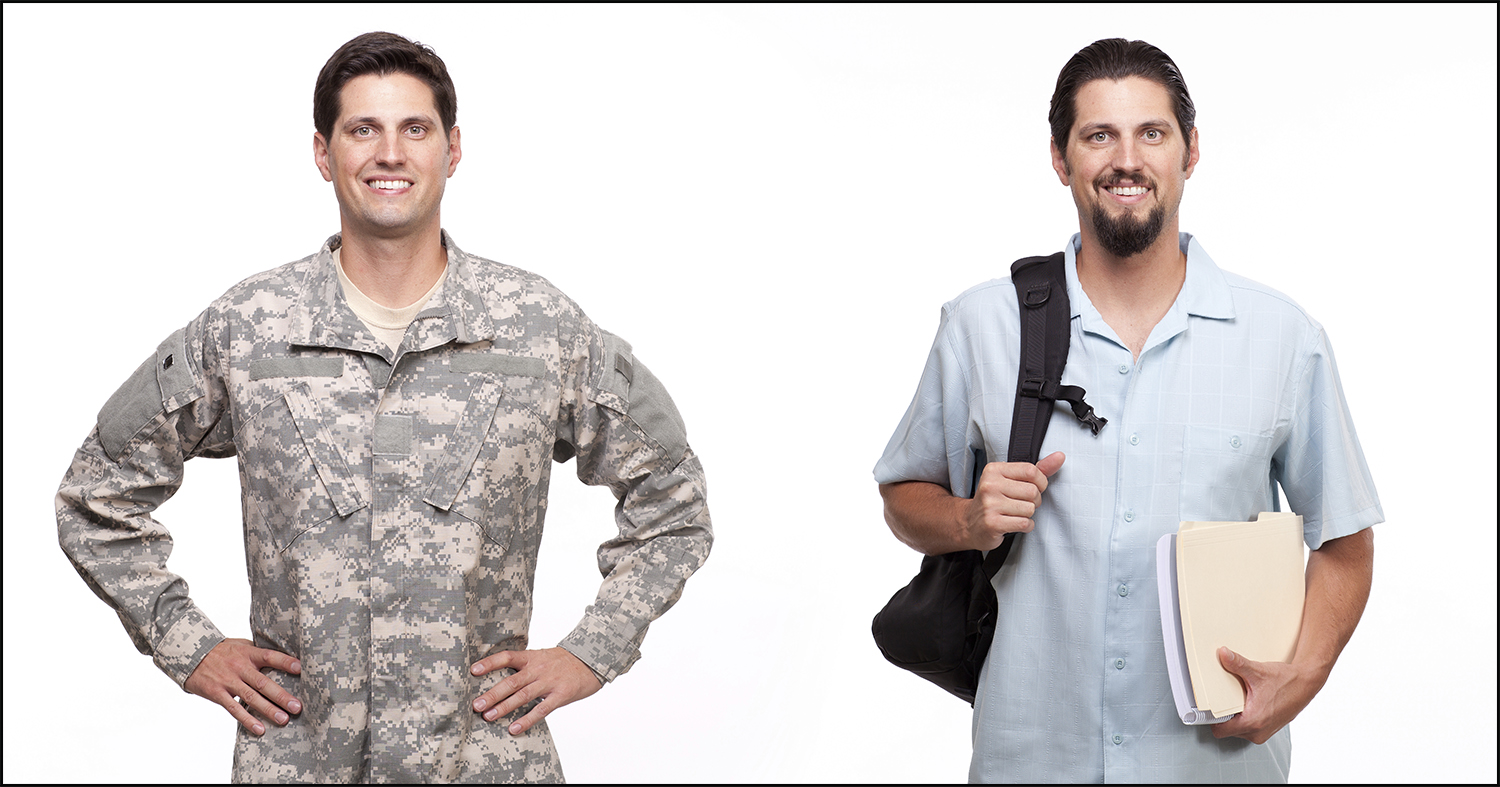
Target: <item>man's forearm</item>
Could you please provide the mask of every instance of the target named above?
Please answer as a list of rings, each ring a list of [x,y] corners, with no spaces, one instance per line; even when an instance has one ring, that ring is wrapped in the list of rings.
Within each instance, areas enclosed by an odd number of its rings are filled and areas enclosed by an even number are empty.
[[[1251,661],[1224,648],[1218,649],[1221,666],[1240,678],[1246,687],[1245,711],[1212,728],[1215,738],[1242,737],[1260,745],[1299,715],[1323,687],[1343,647],[1347,644],[1360,618],[1370,590],[1373,564],[1373,533],[1368,529],[1349,536],[1330,540],[1310,555],[1305,576],[1305,605],[1297,647],[1291,663]]]
[[[1306,573],[1306,597],[1302,625],[1294,660],[1299,667],[1312,670],[1319,687],[1325,682],[1334,664],[1350,638],[1361,617],[1371,589],[1373,568],[1373,528],[1367,528],[1357,533],[1328,541],[1309,555]]]
[[[895,536],[905,544],[926,555],[938,555],[970,548],[961,543],[962,525],[962,508],[968,501],[951,495],[946,488],[929,482],[907,481],[879,485],[884,503],[885,520]]]

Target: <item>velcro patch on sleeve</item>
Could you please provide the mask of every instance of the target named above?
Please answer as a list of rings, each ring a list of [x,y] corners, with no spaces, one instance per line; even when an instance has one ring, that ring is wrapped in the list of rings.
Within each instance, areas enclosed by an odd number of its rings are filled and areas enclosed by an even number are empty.
[[[634,363],[634,377],[631,382],[628,399],[629,416],[645,434],[659,443],[671,458],[671,465],[675,466],[684,456],[687,446],[685,423],[666,389],[642,362],[636,359]]]
[[[204,392],[200,376],[188,352],[186,328],[177,330],[159,345],[154,354],[141,364],[104,405],[97,418],[101,445],[109,459],[118,461],[129,441],[163,412],[171,413],[202,397]]]
[[[125,446],[132,437],[165,410],[156,370],[158,356],[154,354],[145,360],[107,401],[98,414],[97,423],[101,445],[107,457],[114,461],[118,461]]]

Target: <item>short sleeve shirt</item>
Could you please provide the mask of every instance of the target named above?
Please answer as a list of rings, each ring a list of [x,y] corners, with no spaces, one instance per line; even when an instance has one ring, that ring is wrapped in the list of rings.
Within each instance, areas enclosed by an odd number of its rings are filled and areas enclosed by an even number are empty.
[[[1186,279],[1171,309],[1155,327],[1137,361],[1092,305],[1077,278],[1078,234],[1064,248],[1071,311],[1070,349],[1062,383],[1081,387],[1107,425],[1096,437],[1063,407],[1055,408],[1040,455],[1062,450],[1067,456],[1034,517],[1035,531],[1020,538],[995,581],[1002,612],[975,702],[972,781],[1286,781],[1290,763],[1290,727],[1263,745],[1212,736],[1210,727],[1185,725],[1177,718],[1163,653],[1155,564],[1155,541],[1183,521],[1250,521],[1261,511],[1281,510],[1278,484],[1290,510],[1304,517],[1304,540],[1311,549],[1384,520],[1340,384],[1330,343],[1322,327],[1288,297],[1217,267],[1198,241],[1182,232],[1179,243],[1187,258]],[[877,483],[926,480],[968,497],[974,447],[998,461],[1007,455],[1018,363],[1019,317],[1014,285],[1006,277],[975,286],[947,304],[915,397],[874,470]]]

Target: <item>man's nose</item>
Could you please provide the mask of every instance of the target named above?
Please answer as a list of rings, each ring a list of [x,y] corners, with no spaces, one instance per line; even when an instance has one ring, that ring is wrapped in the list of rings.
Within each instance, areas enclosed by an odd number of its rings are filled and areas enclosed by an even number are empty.
[[[377,162],[384,164],[398,164],[404,161],[404,153],[403,140],[397,135],[385,135],[378,144],[375,152]]]
[[[1115,169],[1125,172],[1135,172],[1141,169],[1142,163],[1139,146],[1135,139],[1125,138],[1115,148],[1115,154],[1111,162]]]

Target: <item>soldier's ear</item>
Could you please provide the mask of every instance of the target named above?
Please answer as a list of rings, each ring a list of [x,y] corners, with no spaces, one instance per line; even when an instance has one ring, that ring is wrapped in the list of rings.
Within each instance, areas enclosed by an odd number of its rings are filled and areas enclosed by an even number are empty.
[[[448,143],[450,159],[447,174],[448,177],[452,177],[462,156],[460,140],[460,128],[455,125],[450,130],[448,136]]]
[[[320,132],[315,132],[313,139],[315,165],[319,170],[325,182],[332,182],[333,178],[329,159],[330,155],[329,145],[325,137]]]

